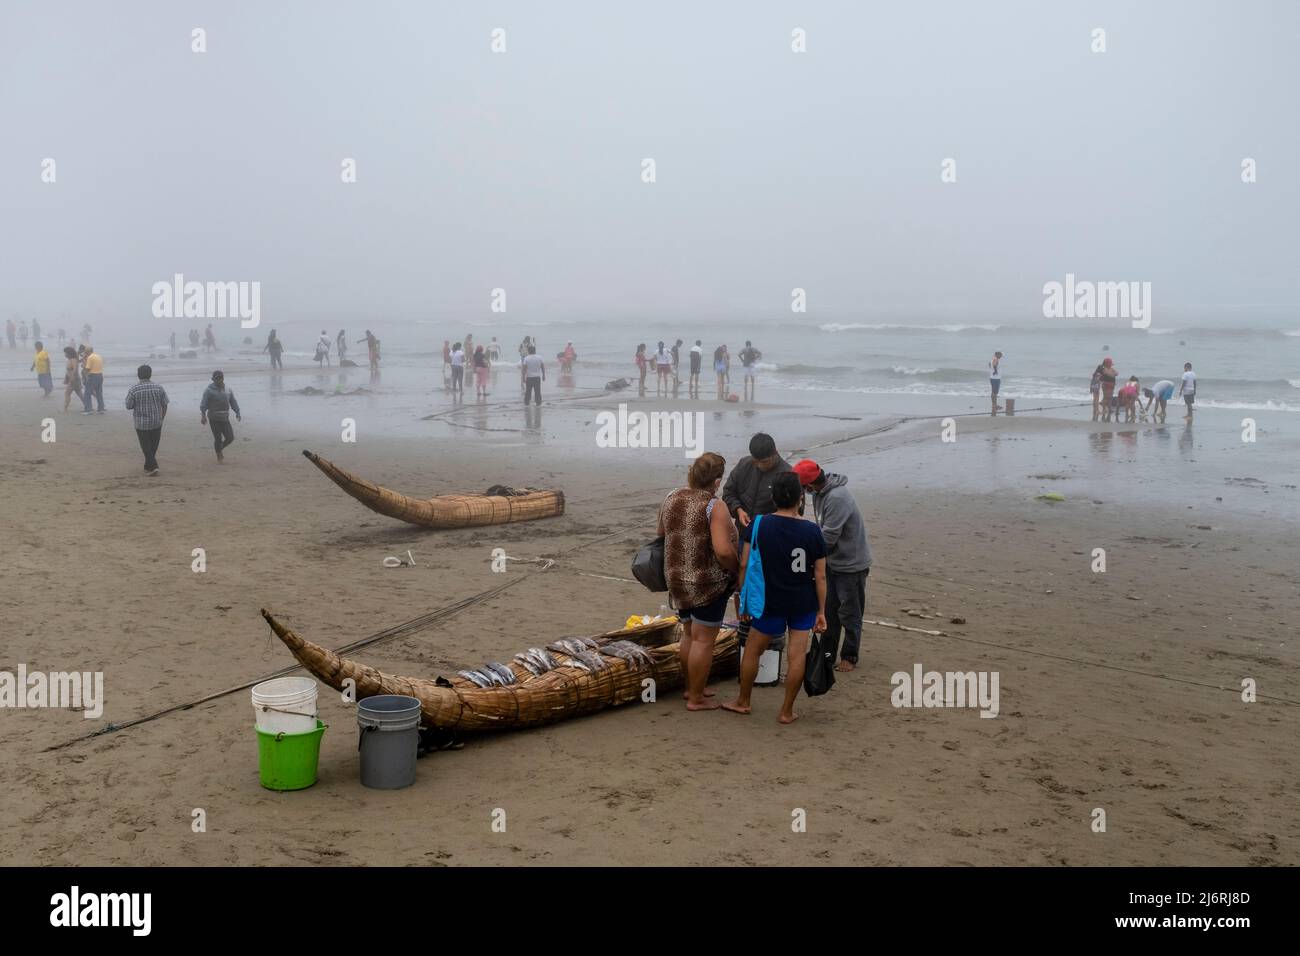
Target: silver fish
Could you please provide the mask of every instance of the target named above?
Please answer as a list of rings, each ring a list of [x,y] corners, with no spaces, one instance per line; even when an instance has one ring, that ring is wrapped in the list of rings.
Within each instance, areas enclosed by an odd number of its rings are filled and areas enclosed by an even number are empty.
[[[503,685],[508,685],[516,682],[516,678],[512,670],[506,665],[496,662],[491,662],[486,665],[487,670],[501,678]]]
[[[457,672],[457,675],[469,680],[479,687],[484,688],[492,686],[492,682],[478,671],[462,670]]]
[[[585,637],[577,639],[587,647],[594,650],[599,649],[600,643],[593,638],[589,637]]]
[[[558,662],[545,648],[535,647],[529,649],[528,653],[546,670],[552,670],[559,666]]]
[[[534,676],[540,675],[543,671],[536,661],[526,652],[520,652],[514,656],[513,660],[528,671]]]
[[[587,650],[574,654],[574,658],[583,662],[590,671],[598,671],[607,668],[609,665],[607,661],[599,655]]]
[[[651,657],[644,647],[629,641],[623,640],[604,645],[599,653],[624,660],[631,669],[639,669],[651,665]]]

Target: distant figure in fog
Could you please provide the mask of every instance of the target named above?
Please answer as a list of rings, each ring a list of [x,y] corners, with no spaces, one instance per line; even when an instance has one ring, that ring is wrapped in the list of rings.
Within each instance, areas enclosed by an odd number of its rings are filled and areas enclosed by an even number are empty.
[[[488,394],[488,387],[490,368],[490,361],[484,348],[482,345],[476,347],[473,357],[473,364],[477,398],[486,398]]]
[[[204,334],[204,349],[208,352],[215,352],[217,349],[213,326],[209,322]]]
[[[536,405],[541,406],[541,384],[545,379],[545,367],[543,359],[536,353],[536,345],[530,345],[528,352],[522,363],[522,372],[525,384],[524,393],[524,404],[528,405],[530,396],[535,396]]]
[[[272,329],[269,333],[267,343],[263,350],[264,353],[269,352],[271,365],[271,369],[283,369],[281,356],[283,351],[283,346],[277,335],[276,329]]]
[[[331,345],[331,341],[326,330],[322,330],[319,338],[316,344],[314,358],[318,363],[318,367],[322,368],[330,364],[329,357]]]
[[[639,378],[639,395],[644,397],[645,393],[645,382],[648,364],[648,359],[646,355],[646,343],[639,343],[634,356],[634,362],[637,366]]]
[[[38,380],[38,386],[43,389],[44,397],[48,397],[53,392],[50,357],[43,344],[39,339],[34,342],[35,354],[30,370],[36,371]]]
[[[347,344],[345,330],[340,329],[337,335],[336,340],[337,356],[340,367],[346,357],[347,349]]]
[[[357,345],[362,341],[367,342],[369,366],[372,372],[378,370],[380,358],[380,341],[367,329],[363,339],[357,341]]]
[[[69,410],[71,396],[75,393],[80,401],[82,397],[82,382],[80,368],[80,362],[77,352],[70,347],[66,347],[62,350],[65,357],[65,399],[64,412]]]
[[[6,333],[9,347],[12,349],[17,349],[16,338],[17,327],[12,319],[6,321]]]

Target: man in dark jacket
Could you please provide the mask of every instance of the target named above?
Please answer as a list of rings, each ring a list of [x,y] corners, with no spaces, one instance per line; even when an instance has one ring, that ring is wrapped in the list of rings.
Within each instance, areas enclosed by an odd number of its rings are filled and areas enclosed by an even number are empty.
[[[771,486],[776,476],[791,469],[791,465],[781,457],[771,436],[760,432],[752,437],[749,444],[750,455],[741,459],[734,467],[728,477],[722,492],[722,498],[740,528],[748,528],[754,516],[774,513],[777,509],[772,497]],[[749,632],[749,622],[741,621],[738,630],[738,640],[743,648]],[[778,651],[784,647],[785,636],[770,639],[768,649]],[[739,592],[734,600],[739,615]]]
[[[826,473],[813,460],[803,459],[792,468],[803,486],[812,492],[813,513],[827,546],[826,573],[827,582],[826,617],[828,628],[823,637],[824,644],[834,658],[839,647],[841,630],[845,635],[837,671],[852,671],[858,662],[865,601],[866,580],[870,572],[872,555],[863,518],[857,504],[847,488],[847,478],[842,475]]]
[[[781,457],[771,436],[764,433],[757,433],[751,439],[749,446],[750,455],[740,460],[732,470],[723,488],[722,497],[740,527],[748,527],[754,515],[775,513],[776,509],[771,492],[772,481],[777,475],[791,470],[791,465]]]
[[[224,449],[235,441],[233,427],[230,422],[230,412],[234,412],[237,420],[242,421],[240,408],[232,390],[225,388],[223,371],[213,371],[212,382],[206,388],[202,396],[200,404],[201,424],[208,424],[212,433],[217,461],[222,464],[224,457]]]

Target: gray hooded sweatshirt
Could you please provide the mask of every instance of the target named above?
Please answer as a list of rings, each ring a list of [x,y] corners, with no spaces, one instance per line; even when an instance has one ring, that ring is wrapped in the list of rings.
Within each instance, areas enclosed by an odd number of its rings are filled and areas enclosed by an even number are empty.
[[[872,557],[864,521],[857,504],[847,488],[847,478],[843,475],[826,473],[823,489],[812,494],[814,516],[821,529],[828,550],[827,567],[832,572],[845,574],[861,572],[870,568]]]

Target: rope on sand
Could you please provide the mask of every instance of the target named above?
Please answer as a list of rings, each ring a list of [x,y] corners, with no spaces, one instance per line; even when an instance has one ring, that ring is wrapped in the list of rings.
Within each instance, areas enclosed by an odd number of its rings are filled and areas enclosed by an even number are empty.
[[[397,637],[415,634],[481,603],[530,578],[529,574],[513,579],[479,593],[436,609],[418,617],[337,648],[336,653],[345,654]],[[153,713],[116,724],[111,724],[90,733],[44,748],[42,752],[52,752],[103,735],[143,724],[167,715],[192,708],[250,688],[264,681],[287,675],[302,668],[300,664],[292,664],[240,684],[184,703],[173,705]],[[560,556],[570,554],[615,537],[629,534],[628,529],[610,533],[560,552]],[[534,574],[543,572],[555,564],[555,559],[534,559],[549,562],[531,570]]]

